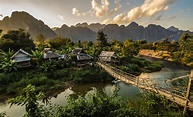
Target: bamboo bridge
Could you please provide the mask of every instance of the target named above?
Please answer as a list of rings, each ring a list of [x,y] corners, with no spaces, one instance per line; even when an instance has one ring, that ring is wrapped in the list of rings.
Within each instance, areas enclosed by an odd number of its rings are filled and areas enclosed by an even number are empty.
[[[193,92],[193,87],[191,87],[191,83],[193,83],[193,69],[190,74],[190,75],[181,76],[177,78],[173,78],[173,79],[161,82],[156,83],[152,83],[150,79],[146,78],[144,79],[129,73],[127,73],[117,68],[105,63],[99,62],[97,62],[97,64],[112,76],[115,78],[120,80],[124,82],[132,85],[138,87],[138,88],[147,90],[151,92],[155,92],[156,94],[163,95],[168,99],[178,104],[179,105],[184,107],[184,112],[185,114],[187,109],[193,111],[193,93],[191,93],[191,89]],[[181,90],[178,88],[172,87],[166,84],[169,82],[180,79],[187,78],[188,76],[189,80],[188,78],[188,85],[182,90]]]

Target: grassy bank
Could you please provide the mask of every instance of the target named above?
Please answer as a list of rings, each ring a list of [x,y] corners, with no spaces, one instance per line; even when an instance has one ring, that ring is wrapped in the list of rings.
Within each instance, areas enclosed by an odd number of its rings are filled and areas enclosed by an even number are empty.
[[[143,72],[151,72],[160,71],[162,67],[163,68],[164,67],[163,64],[162,64],[158,62],[151,62],[146,60],[142,58],[135,57],[131,58],[127,57],[122,57],[120,61],[121,61],[118,67],[120,69],[126,72],[137,75],[141,74]]]
[[[10,73],[0,73],[0,94],[7,94],[11,95],[20,94],[22,93],[22,89],[28,85],[29,84],[36,86],[37,90],[38,91],[42,91],[46,92],[50,90],[57,89],[67,86],[65,82],[71,81],[74,83],[79,84],[95,82],[112,80],[113,79],[109,74],[97,67],[90,67],[88,68],[81,69],[75,68],[67,68],[59,69],[52,71],[47,72],[43,72],[33,69],[35,70],[30,70],[24,71],[26,70],[20,71],[18,71]]]

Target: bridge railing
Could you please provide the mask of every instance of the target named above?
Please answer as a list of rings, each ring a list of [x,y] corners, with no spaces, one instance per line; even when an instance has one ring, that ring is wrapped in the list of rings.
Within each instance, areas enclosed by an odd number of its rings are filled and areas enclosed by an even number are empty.
[[[148,87],[155,90],[159,93],[158,90],[159,92],[159,90],[167,93],[173,95],[171,96],[176,96],[181,98],[185,98],[186,91],[184,90],[180,90],[170,86],[168,86],[166,82],[170,82],[174,80],[169,80],[162,82],[157,83],[153,83],[150,79],[145,79],[139,78],[139,77],[129,73],[123,71],[106,63],[102,63],[101,62],[99,63],[103,64],[106,68],[107,69],[111,70],[112,73],[115,73],[123,77],[121,78],[124,80],[129,80],[133,82],[134,82],[135,85],[138,85],[143,86],[148,88]],[[188,77],[186,76],[182,76],[180,77],[178,78],[180,79],[184,77]],[[161,85],[163,84],[166,86]],[[176,77],[175,81],[177,79]]]

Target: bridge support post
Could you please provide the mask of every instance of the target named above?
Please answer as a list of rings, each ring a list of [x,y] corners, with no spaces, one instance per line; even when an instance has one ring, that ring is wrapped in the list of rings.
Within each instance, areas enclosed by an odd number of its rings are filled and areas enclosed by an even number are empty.
[[[189,78],[188,85],[186,95],[186,100],[183,112],[184,116],[185,115],[188,107],[189,98],[190,96],[191,84],[193,84],[193,70],[192,68]]]

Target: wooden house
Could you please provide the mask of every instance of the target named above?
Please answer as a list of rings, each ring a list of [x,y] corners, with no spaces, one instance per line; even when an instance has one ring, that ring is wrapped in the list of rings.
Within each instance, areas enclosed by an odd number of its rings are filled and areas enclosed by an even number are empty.
[[[19,67],[27,67],[31,66],[30,62],[31,58],[32,55],[28,53],[22,49],[18,50],[11,58],[13,61],[13,62],[17,63]]]
[[[99,61],[106,62],[118,62],[118,58],[115,53],[116,52],[106,51],[102,51],[99,56]]]
[[[51,59],[58,60],[60,57],[60,55],[52,51],[51,48],[44,48],[43,53],[43,59],[48,60],[53,60]]]
[[[72,50],[71,54],[73,54],[77,56],[77,61],[82,62],[80,61],[84,62],[82,61],[86,62],[90,61],[94,58],[90,55],[85,53],[83,49],[81,48],[76,48]]]

